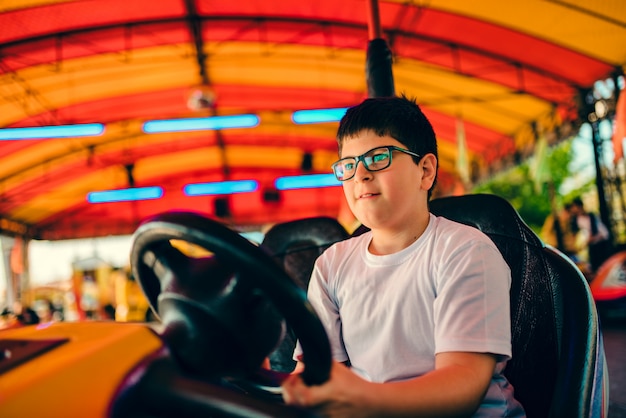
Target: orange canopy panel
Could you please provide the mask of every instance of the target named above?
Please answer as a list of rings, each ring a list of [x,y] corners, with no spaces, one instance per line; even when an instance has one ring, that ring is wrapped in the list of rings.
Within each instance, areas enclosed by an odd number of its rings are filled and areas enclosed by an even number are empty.
[[[289,3],[280,0],[3,0],[0,4],[0,129],[98,123],[104,131],[96,136],[49,139],[0,140],[0,229],[36,238],[59,239],[132,233],[141,219],[165,210],[195,210],[245,228],[316,215],[340,217],[347,212],[340,186],[274,192],[277,177],[330,173],[330,165],[337,157],[336,122],[298,125],[290,117],[295,110],[349,107],[367,97],[366,52],[373,23],[378,23],[392,52],[395,93],[415,97],[433,123],[440,142],[440,178],[436,194],[443,195],[463,190],[469,180],[457,174],[459,158],[467,162],[472,183],[530,157],[538,137],[547,134],[556,142],[570,134],[581,124],[580,94],[599,80],[616,76],[626,62],[626,3],[611,1],[519,1],[503,3],[497,0],[378,1],[379,21],[369,21],[372,2],[361,0],[303,0]],[[259,124],[245,128],[150,134],[141,129],[148,120],[255,114]],[[185,184],[254,179],[259,185],[255,191],[227,196],[187,196],[182,192]],[[89,192],[131,187],[161,186],[163,197],[151,200],[110,203],[88,203]],[[210,107],[189,99],[200,90],[209,101]],[[467,153],[459,156],[459,132],[464,132]]]

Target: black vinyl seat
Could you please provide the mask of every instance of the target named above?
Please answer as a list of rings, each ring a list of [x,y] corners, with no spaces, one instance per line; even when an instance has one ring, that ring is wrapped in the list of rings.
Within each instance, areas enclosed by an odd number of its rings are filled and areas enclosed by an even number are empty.
[[[608,375],[602,337],[596,308],[586,280],[578,268],[562,253],[545,245],[520,217],[516,210],[504,199],[495,195],[478,194],[440,198],[430,201],[431,213],[477,228],[488,235],[497,246],[511,269],[512,278],[511,293],[511,310],[513,357],[505,369],[505,374],[514,387],[516,398],[524,405],[528,417],[605,417],[608,411]]]
[[[484,194],[437,198],[430,202],[431,213],[477,228],[490,237],[499,249],[511,269],[512,283],[510,291],[513,357],[505,369],[505,374],[514,387],[516,397],[523,405],[529,418],[557,417],[562,418],[606,417],[608,412],[608,374],[598,314],[586,280],[578,268],[564,254],[544,244],[525,223],[511,204],[499,196]],[[293,274],[308,282],[314,261],[323,249],[321,245],[347,238],[347,233],[335,220],[314,218],[277,225],[269,231],[262,245],[286,264],[299,252],[290,249],[316,249],[306,261],[302,256]],[[336,235],[321,239],[322,231],[332,224],[336,229]],[[361,225],[351,236],[359,235],[369,229]]]
[[[313,217],[286,222],[274,225],[266,233],[261,245],[285,270],[288,274],[303,290],[307,289],[309,280],[314,266],[315,261],[324,250],[334,243],[348,238],[349,234],[346,230],[336,219],[328,217]],[[272,369],[281,372],[291,372],[295,366],[292,356],[296,339],[289,327],[280,345],[269,357]]]

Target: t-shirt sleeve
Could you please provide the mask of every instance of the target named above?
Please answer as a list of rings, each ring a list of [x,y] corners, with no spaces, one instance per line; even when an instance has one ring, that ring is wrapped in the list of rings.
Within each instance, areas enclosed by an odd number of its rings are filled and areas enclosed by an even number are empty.
[[[486,238],[482,240],[471,240],[451,253],[448,262],[442,263],[437,286],[438,290],[434,305],[435,337],[435,352],[465,351],[474,352],[486,352],[498,355],[500,359],[509,359],[511,355],[510,288],[511,280],[510,269],[493,243]]]
[[[348,361],[348,357],[345,350],[342,339],[341,320],[338,307],[329,282],[330,269],[327,262],[326,252],[316,261],[309,284],[307,294],[308,299],[324,327],[328,336],[331,348],[331,354],[334,359],[340,362]],[[297,361],[301,361],[302,349],[299,340],[295,348],[293,358]]]

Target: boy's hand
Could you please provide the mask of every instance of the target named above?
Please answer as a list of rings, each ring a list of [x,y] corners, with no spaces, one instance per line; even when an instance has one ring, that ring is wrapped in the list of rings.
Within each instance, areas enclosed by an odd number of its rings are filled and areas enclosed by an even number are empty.
[[[290,375],[282,384],[283,400],[288,404],[308,408],[325,417],[339,418],[348,417],[370,418],[378,417],[451,416],[471,416],[477,409],[485,395],[496,364],[495,356],[487,353],[445,352],[436,355],[435,370],[415,378],[397,382],[373,383],[363,379],[341,363],[333,362],[329,380],[321,385],[307,387],[299,374]]]
[[[326,417],[338,418],[359,416],[364,418],[368,415],[363,405],[358,402],[366,393],[368,382],[362,379],[341,363],[333,362],[329,380],[323,384],[319,385],[307,386],[299,374],[292,374],[282,383],[283,397],[286,404],[309,408]]]

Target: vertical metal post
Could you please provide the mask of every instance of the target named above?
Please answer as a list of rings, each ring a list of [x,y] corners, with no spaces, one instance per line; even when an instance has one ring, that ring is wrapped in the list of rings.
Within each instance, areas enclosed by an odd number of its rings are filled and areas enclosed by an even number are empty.
[[[599,121],[591,122],[592,132],[592,140],[596,173],[595,181],[598,195],[600,217],[602,221],[607,227],[609,231],[610,240],[612,241],[613,239],[612,223],[606,197],[604,185],[604,178],[602,170],[601,158],[602,154],[602,142],[599,131]]]
[[[381,30],[378,0],[370,0],[368,10],[368,35],[370,40],[382,38],[382,30]]]
[[[6,297],[6,306],[0,305],[0,309],[5,307],[11,310],[14,304],[17,299],[16,290],[14,285],[14,281],[12,277],[9,258],[10,250],[9,238],[7,237],[0,236],[0,280],[3,278]]]
[[[370,0],[368,11],[368,29],[369,41],[367,50],[366,65],[366,77],[369,97],[386,97],[395,96],[395,91],[392,70],[392,54],[386,42],[382,37],[378,4],[378,0]]]

